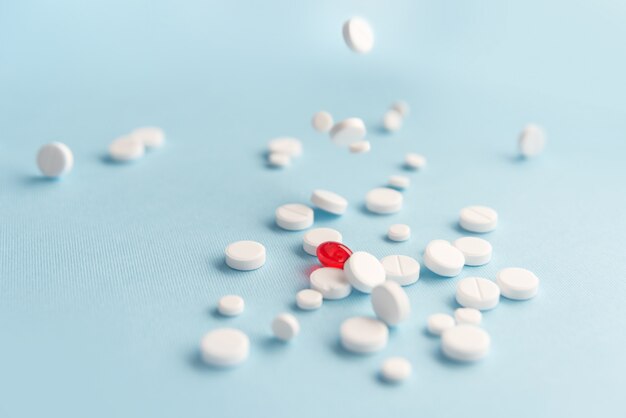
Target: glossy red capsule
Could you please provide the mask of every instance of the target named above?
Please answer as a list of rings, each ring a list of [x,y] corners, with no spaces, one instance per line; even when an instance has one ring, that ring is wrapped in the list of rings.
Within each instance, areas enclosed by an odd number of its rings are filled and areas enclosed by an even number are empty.
[[[321,244],[317,247],[316,254],[321,264],[326,267],[342,269],[348,258],[352,255],[352,251],[345,245],[338,242],[329,241]]]

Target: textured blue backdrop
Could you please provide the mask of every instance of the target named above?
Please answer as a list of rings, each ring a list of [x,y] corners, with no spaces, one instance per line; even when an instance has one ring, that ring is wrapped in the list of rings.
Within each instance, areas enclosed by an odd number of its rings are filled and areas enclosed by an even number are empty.
[[[623,169],[626,146],[626,47],[626,5],[619,0],[579,1],[301,1],[228,2],[190,1],[0,1],[0,417],[230,417],[411,416],[556,417],[619,416],[624,410],[626,323],[626,176]],[[423,333],[426,316],[437,311],[452,312],[456,280],[439,278],[425,271],[417,284],[407,289],[415,313],[393,333],[386,351],[367,357],[350,356],[338,348],[338,326],[347,316],[372,313],[367,295],[356,294],[311,313],[296,313],[302,324],[301,336],[288,347],[270,339],[269,323],[276,313],[293,310],[294,293],[307,286],[307,272],[316,261],[301,250],[301,235],[273,227],[273,210],[282,203],[307,201],[313,188],[328,188],[346,196],[352,205],[342,218],[320,216],[316,224],[339,228],[349,246],[379,255],[402,253],[419,257],[428,240],[462,236],[455,224],[460,207],[472,204],[487,204],[499,210],[501,226],[487,237],[496,249],[491,264],[466,269],[460,277],[477,274],[492,278],[501,267],[524,266],[541,277],[540,295],[526,303],[504,301],[484,318],[484,326],[492,335],[493,351],[485,361],[467,367],[451,363],[438,355],[438,340]],[[202,334],[217,326],[237,326],[249,333],[252,343],[250,360],[235,371],[214,371],[198,362],[197,346]],[[421,152],[429,158],[428,170],[413,174],[402,213],[387,217],[370,216],[362,208],[365,193],[399,171],[404,152]],[[310,115],[322,108],[337,117],[362,116],[370,128],[371,154],[354,157],[311,130]],[[114,137],[143,124],[161,125],[168,133],[167,146],[135,164],[119,166],[105,162],[106,148]],[[75,153],[75,170],[61,183],[41,180],[33,163],[38,146],[52,140],[65,141]],[[253,238],[266,244],[269,259],[262,269],[244,274],[223,265],[223,250],[230,241]],[[304,141],[305,154],[286,172],[266,169],[263,157],[266,141],[278,135],[295,135]],[[350,52],[341,39],[341,22],[355,14],[371,20],[377,43],[372,53],[363,57]],[[531,162],[516,158],[516,136],[530,120],[545,125],[550,137],[545,154]],[[375,378],[380,361],[390,355],[406,355],[414,364],[414,377],[400,388],[384,385]],[[399,97],[411,103],[412,113],[397,136],[384,135],[377,126],[386,106]],[[244,316],[220,320],[213,308],[224,293],[240,293],[247,302]],[[398,245],[383,239],[387,226],[398,221],[410,224],[414,237]]]

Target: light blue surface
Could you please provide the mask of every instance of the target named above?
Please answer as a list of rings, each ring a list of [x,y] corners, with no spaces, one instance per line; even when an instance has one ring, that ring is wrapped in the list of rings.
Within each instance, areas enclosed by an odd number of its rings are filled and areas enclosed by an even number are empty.
[[[484,1],[350,2],[316,1],[226,2],[70,1],[40,2],[0,0],[0,417],[294,417],[355,416],[608,417],[622,415],[626,379],[626,173],[626,82],[626,5],[620,1]],[[319,215],[315,225],[339,228],[350,247],[382,256],[402,252],[419,258],[428,240],[462,236],[455,224],[461,207],[482,203],[498,209],[502,223],[487,237],[496,249],[491,264],[465,269],[461,275],[493,276],[502,267],[524,266],[541,277],[540,295],[528,302],[503,301],[483,318],[494,344],[489,358],[466,367],[449,362],[439,355],[438,340],[423,333],[426,316],[435,312],[452,312],[456,279],[441,279],[424,270],[419,283],[406,289],[413,304],[412,318],[392,333],[387,350],[365,358],[349,355],[338,347],[338,325],[350,315],[372,315],[368,297],[359,293],[306,314],[293,308],[295,292],[307,286],[307,273],[316,261],[301,250],[301,234],[282,231],[273,226],[273,212],[280,203],[306,202],[313,188],[329,188],[347,197],[352,205],[342,218]],[[408,150],[428,156],[428,170],[412,174],[403,212],[389,217],[371,216],[362,209],[364,194],[396,173]],[[200,364],[197,347],[203,333],[220,326],[238,326],[252,337],[251,358],[236,370],[216,371]],[[309,128],[310,115],[324,108],[338,118],[362,116],[370,128],[371,154],[352,156]],[[104,160],[111,139],[144,124],[158,124],[168,132],[168,145],[133,165],[117,166]],[[56,139],[73,149],[76,162],[72,175],[57,183],[40,179],[33,161],[39,145]],[[266,244],[269,260],[261,270],[240,274],[223,266],[223,251],[228,242],[250,238]],[[265,168],[263,153],[267,139],[289,134],[303,139],[305,154],[284,172]],[[341,40],[341,23],[352,14],[369,18],[376,33],[376,48],[366,57],[351,53]],[[545,126],[550,138],[545,154],[529,162],[516,158],[516,137],[523,125],[532,120]],[[414,377],[399,388],[385,385],[375,377],[381,361],[392,354],[406,356],[414,364]],[[274,314],[293,310],[301,322],[302,334],[290,345],[278,344],[270,338],[269,324]],[[413,110],[398,135],[383,135],[377,127],[383,111],[394,99],[407,99]],[[222,320],[213,312],[218,298],[227,293],[241,293],[248,305],[242,317]],[[414,238],[396,245],[383,239],[388,225],[408,222]]]

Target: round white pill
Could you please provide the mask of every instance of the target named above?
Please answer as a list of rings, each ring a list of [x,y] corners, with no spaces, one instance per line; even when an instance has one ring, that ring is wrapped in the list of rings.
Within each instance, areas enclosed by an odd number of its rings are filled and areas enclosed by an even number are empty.
[[[204,361],[210,365],[223,367],[234,366],[246,360],[249,354],[250,341],[247,335],[238,329],[228,328],[220,328],[207,333],[202,339],[200,344],[201,354]]]
[[[366,153],[370,151],[371,150],[371,146],[370,142],[366,140],[361,140],[363,141],[359,141],[349,144],[349,148],[350,152],[355,154]]]
[[[403,119],[402,115],[396,109],[391,109],[384,113],[383,120],[383,125],[386,130],[392,132],[398,131],[402,127]]]
[[[405,224],[394,224],[389,227],[387,234],[388,238],[393,241],[405,241],[409,239],[411,235],[411,231],[409,226]]]
[[[480,325],[482,318],[482,314],[479,310],[472,308],[457,308],[454,313],[455,319],[458,324],[463,324]]]
[[[275,337],[283,341],[288,341],[292,339],[298,335],[300,330],[300,326],[298,320],[292,314],[286,313],[282,313],[273,319],[271,326],[272,331]]]
[[[221,315],[228,316],[235,316],[239,315],[244,312],[245,305],[244,300],[241,296],[235,295],[226,295],[221,298],[218,303],[218,310]]]
[[[165,135],[164,131],[160,128],[156,127],[143,127],[135,129],[131,132],[131,136],[140,141],[147,148],[157,148],[163,146],[165,139]]]
[[[441,335],[445,331],[455,326],[455,320],[450,315],[441,313],[437,313],[429,316],[427,320],[427,328],[430,333],[434,335]]]
[[[390,177],[389,176],[388,185],[397,189],[403,190],[409,187],[410,185],[410,180],[408,177],[399,175],[394,175]]]
[[[442,335],[442,352],[448,357],[454,360],[461,361],[475,361],[484,357],[488,354],[490,346],[490,336],[486,331],[479,327],[473,325],[463,324],[454,327],[445,331]]]
[[[345,274],[343,269],[329,268],[323,267],[312,272],[309,277],[311,288],[321,293],[324,299],[332,300],[345,298],[351,293],[352,287]]]
[[[532,157],[540,154],[545,147],[546,137],[545,131],[539,126],[534,124],[530,124],[525,127],[520,135],[518,142],[519,150],[520,154],[525,157]]]
[[[462,228],[468,231],[478,233],[484,233],[492,231],[496,228],[498,220],[498,214],[494,209],[484,206],[468,206],[470,207],[463,208],[460,213],[459,224]]]
[[[314,213],[312,209],[306,205],[293,203],[295,204],[285,204],[276,209],[275,216],[276,224],[283,229],[295,231],[309,228],[314,223]]]
[[[344,321],[340,328],[340,337],[342,345],[346,350],[357,353],[371,353],[382,350],[386,347],[388,339],[388,329],[384,322],[370,317],[353,317]]]
[[[289,155],[291,157],[299,157],[302,153],[302,144],[300,140],[296,138],[290,137],[281,137],[270,140],[268,144],[268,150],[272,153],[277,153]]]
[[[309,254],[313,256],[317,256],[316,251],[318,246],[322,243],[331,241],[336,242],[342,242],[342,234],[338,231],[334,229],[330,228],[316,228],[309,231],[304,235],[303,240],[303,249]]]
[[[58,142],[52,142],[41,147],[38,152],[36,160],[39,170],[47,177],[53,178],[60,177],[70,172],[73,166],[73,153],[65,144]]]
[[[274,167],[285,167],[291,164],[291,157],[287,154],[276,152],[272,152],[268,154],[268,164]]]
[[[526,300],[534,297],[538,293],[539,280],[535,274],[528,270],[521,268],[506,268],[497,272],[496,281],[501,291],[502,295],[509,299],[518,300]]]
[[[145,147],[143,143],[132,136],[124,136],[119,138],[118,138],[111,143],[109,147],[109,154],[112,159],[119,162],[127,162],[139,159],[145,154]]]
[[[328,132],[332,127],[334,122],[332,115],[328,112],[324,111],[320,111],[315,113],[312,119],[312,125],[315,130],[319,132],[324,133]]]
[[[394,281],[386,281],[372,290],[371,297],[371,301],[373,309],[378,318],[382,320],[390,326],[394,326],[405,320],[410,315],[410,302],[406,293],[399,284]]]
[[[317,207],[323,210],[334,214],[339,215],[343,214],[347,209],[348,205],[348,201],[343,197],[335,193],[330,191],[317,189],[313,191],[311,198],[311,202]]]
[[[391,255],[383,258],[381,261],[386,273],[386,279],[396,282],[402,286],[406,286],[414,283],[419,279],[420,265],[417,260],[411,257],[403,255]]]
[[[391,109],[395,110],[400,113],[405,118],[408,114],[410,109],[408,103],[404,101],[396,101],[398,102],[393,103],[391,107]]]
[[[230,267],[237,270],[254,270],[259,268],[265,264],[266,258],[266,251],[264,246],[258,242],[245,240],[232,243],[225,249],[226,264]]]
[[[419,154],[413,153],[408,153],[405,157],[405,165],[407,168],[414,169],[414,170],[421,169],[425,167],[427,163],[427,161],[425,157]]]
[[[363,120],[359,118],[349,118],[340,122],[336,123],[330,131],[330,136],[333,142],[337,145],[348,145],[355,142],[362,141],[366,135],[367,131]]]
[[[453,241],[453,246],[460,250],[463,254],[465,259],[465,265],[470,266],[478,266],[486,264],[491,260],[492,254],[492,247],[490,243],[483,239],[475,237],[463,237]]]
[[[355,52],[364,54],[370,52],[374,44],[374,36],[372,28],[367,21],[359,17],[352,17],[344,23],[342,32],[345,41],[349,48]]]
[[[500,289],[494,282],[484,278],[476,277],[468,277],[461,280],[457,283],[456,294],[456,300],[461,306],[481,310],[489,310],[494,308],[498,305],[500,296]]]
[[[379,214],[389,214],[397,212],[401,210],[403,202],[403,197],[401,193],[396,190],[388,188],[376,188],[369,191],[366,196],[366,206],[369,211]]]
[[[323,302],[323,295],[319,291],[311,289],[303,289],[296,294],[296,303],[299,308],[303,310],[313,310],[317,309],[321,307]]]
[[[441,276],[448,277],[453,277],[459,275],[465,262],[463,253],[448,242],[444,240],[433,240],[428,244],[424,253],[423,260],[425,266],[433,272]]]
[[[380,261],[371,254],[363,251],[357,251],[351,255],[345,263],[343,271],[351,285],[358,290],[365,293],[371,293],[372,289],[385,281],[386,277],[386,273]]]
[[[380,370],[380,374],[383,379],[388,382],[393,383],[398,383],[403,381],[410,377],[412,372],[412,366],[410,362],[406,359],[402,357],[392,357],[385,360],[381,366]]]

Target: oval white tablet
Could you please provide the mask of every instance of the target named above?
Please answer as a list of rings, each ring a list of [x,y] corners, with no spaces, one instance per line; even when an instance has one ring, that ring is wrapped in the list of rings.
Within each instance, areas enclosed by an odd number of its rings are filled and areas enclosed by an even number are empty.
[[[109,155],[114,161],[125,162],[136,160],[144,156],[145,151],[145,147],[143,143],[132,136],[124,136],[119,138],[118,138],[111,143],[109,147]]]
[[[410,377],[412,372],[412,367],[410,362],[406,359],[402,357],[392,357],[385,360],[382,365],[380,370],[380,374],[383,379],[388,382],[393,383],[398,383],[403,381]]]
[[[530,124],[525,127],[520,135],[518,142],[519,150],[520,154],[525,157],[532,157],[540,154],[545,147],[546,137],[545,131],[539,126],[534,124]]]
[[[441,335],[445,331],[455,326],[455,320],[449,315],[441,313],[437,313],[429,316],[427,320],[427,328],[430,333],[434,335]]]
[[[350,144],[349,145],[349,149],[351,153],[357,154],[366,153],[370,151],[371,149],[371,145],[369,141],[363,140],[361,141],[354,142]]]
[[[494,209],[484,206],[468,206],[470,207],[463,208],[460,213],[459,224],[462,228],[468,231],[478,233],[484,233],[492,231],[497,227],[498,215]]]
[[[275,216],[276,224],[283,229],[295,231],[309,228],[314,223],[314,213],[312,209],[306,205],[293,203],[295,204],[285,204],[276,209]]]
[[[287,154],[275,152],[272,152],[268,154],[268,164],[274,167],[285,167],[291,164],[291,157]]]
[[[324,111],[320,111],[315,113],[312,119],[312,125],[315,130],[319,132],[324,133],[328,132],[332,127],[334,122],[332,115],[328,112]]]
[[[309,231],[304,235],[303,240],[303,248],[309,255],[316,256],[317,247],[322,243],[331,241],[336,242],[342,242],[342,234],[338,231],[334,229],[330,228],[316,228]]]
[[[391,109],[384,113],[383,120],[383,125],[386,130],[390,132],[394,132],[399,130],[402,126],[403,118],[401,114],[395,109]]]
[[[333,142],[337,145],[348,145],[355,142],[362,141],[365,137],[367,132],[363,119],[352,117],[336,123],[330,131],[330,136]]]
[[[220,328],[207,333],[202,339],[200,344],[201,354],[204,361],[210,365],[224,367],[233,366],[241,363],[247,359],[249,352],[250,343],[247,335],[238,329],[230,328]]]
[[[160,128],[156,127],[143,127],[135,129],[131,132],[131,136],[140,141],[147,148],[158,148],[164,145],[165,139],[165,135],[164,131]]]
[[[457,283],[456,294],[456,300],[461,306],[481,310],[489,310],[494,308],[498,305],[500,296],[500,289],[494,282],[484,278],[476,277],[468,277],[461,280]]]
[[[52,142],[41,147],[38,152],[36,160],[39,170],[47,177],[53,178],[60,177],[69,173],[73,166],[73,154],[69,147],[62,143],[58,142]]]
[[[397,189],[403,190],[409,187],[410,185],[410,180],[408,177],[399,175],[394,175],[390,177],[389,176],[388,185]]]
[[[490,338],[488,333],[480,327],[465,324],[459,325],[445,331],[442,335],[442,352],[448,357],[454,360],[461,361],[475,361],[484,357],[488,354],[490,346]]]
[[[317,207],[323,210],[334,214],[339,215],[343,214],[347,209],[348,205],[348,201],[343,197],[335,193],[330,191],[317,189],[313,191],[311,198],[311,202]]]
[[[388,188],[376,188],[369,191],[366,196],[366,206],[369,211],[379,214],[389,214],[398,212],[402,209],[403,197],[401,193],[396,190]]]
[[[411,231],[409,226],[405,224],[394,224],[389,227],[387,234],[388,238],[393,241],[399,241],[397,242],[405,241],[409,239],[411,235]]]
[[[298,335],[300,330],[300,326],[298,320],[291,314],[287,313],[283,313],[274,318],[271,325],[272,331],[275,337],[283,341],[289,341],[294,338]]]
[[[456,322],[459,324],[463,324],[480,325],[482,318],[482,314],[479,310],[472,308],[457,308],[454,313]]]
[[[303,310],[313,310],[317,309],[321,307],[323,302],[323,295],[319,291],[311,289],[303,289],[296,294],[296,303],[299,308]]]
[[[408,168],[413,169],[415,170],[424,168],[426,166],[427,162],[426,158],[422,155],[414,153],[408,153],[405,157],[405,166]]]
[[[387,281],[375,287],[371,293],[371,301],[373,309],[378,318],[382,320],[390,326],[394,326],[405,320],[410,315],[410,302],[406,293],[399,284],[394,281]]]
[[[465,259],[465,265],[470,266],[478,266],[486,264],[491,260],[492,254],[492,247],[490,243],[483,239],[475,237],[463,237],[453,241],[453,246],[460,250],[463,254]]]
[[[444,240],[432,240],[427,246],[423,258],[423,262],[428,269],[437,274],[446,277],[452,277],[457,276],[461,272],[465,262],[464,256],[461,251],[454,247],[448,242]]]
[[[225,249],[226,264],[230,267],[237,270],[254,270],[263,266],[266,260],[266,251],[264,246],[258,242],[245,240],[232,243]]]
[[[388,329],[384,322],[373,318],[365,317],[353,317],[344,321],[340,328],[340,337],[342,345],[347,350],[356,353],[371,353],[382,350],[386,347],[388,339]]]
[[[379,260],[371,254],[363,251],[357,251],[351,255],[345,263],[343,271],[351,285],[358,290],[365,293],[371,293],[372,289],[385,281],[386,275],[385,270]]]
[[[344,39],[349,48],[355,52],[364,54],[369,52],[372,50],[374,43],[374,36],[372,28],[367,21],[359,17],[353,17],[346,21],[343,26],[342,31]]]
[[[270,153],[276,153],[289,155],[291,157],[299,157],[302,153],[302,144],[300,140],[296,138],[290,137],[281,137],[270,140],[268,144],[268,149]]]
[[[381,262],[386,273],[386,279],[396,282],[402,286],[406,286],[414,283],[419,279],[420,265],[417,260],[411,257],[403,255],[390,255],[382,259]]]
[[[351,293],[352,287],[342,269],[322,267],[312,272],[309,277],[310,279],[310,285],[312,289],[316,290],[322,294],[324,299],[332,300],[345,298]]]
[[[408,103],[404,101],[398,101],[394,103],[393,103],[391,107],[391,109],[393,109],[400,113],[402,117],[406,117],[408,114],[410,109]]]
[[[509,299],[518,300],[526,300],[534,297],[538,293],[539,280],[535,274],[528,270],[521,268],[505,268],[497,273],[496,281],[501,291],[502,295]]]
[[[235,316],[239,315],[243,312],[245,307],[245,303],[242,297],[237,295],[226,295],[221,298],[218,303],[218,311],[221,315],[228,316]]]

